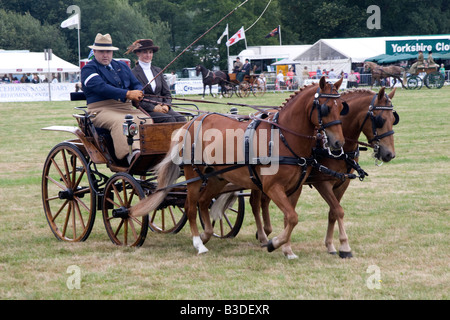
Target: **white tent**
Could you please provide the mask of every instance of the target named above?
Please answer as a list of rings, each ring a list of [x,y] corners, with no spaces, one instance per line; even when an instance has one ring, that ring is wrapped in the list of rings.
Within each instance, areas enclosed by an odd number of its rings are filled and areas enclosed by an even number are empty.
[[[386,54],[386,41],[403,40],[418,40],[416,39],[426,40],[448,38],[448,35],[419,35],[417,36],[402,36],[380,37],[354,38],[330,39],[321,39],[314,44],[307,50],[294,58],[300,64],[308,66],[311,71],[315,71],[319,65],[321,69],[329,70],[333,68],[338,73],[342,70],[346,73],[350,73],[352,67],[352,63],[362,63],[367,59],[382,54]]]
[[[39,73],[72,73],[81,71],[79,67],[64,60],[53,54],[52,56],[52,60],[46,62],[44,52],[13,51],[0,51],[0,75],[6,74]]]

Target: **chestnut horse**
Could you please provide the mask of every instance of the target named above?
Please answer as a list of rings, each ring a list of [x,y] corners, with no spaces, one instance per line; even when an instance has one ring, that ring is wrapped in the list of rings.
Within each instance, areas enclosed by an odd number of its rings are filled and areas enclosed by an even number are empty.
[[[365,135],[369,142],[374,148],[374,157],[381,161],[388,162],[395,157],[394,140],[392,127],[398,123],[400,117],[393,109],[391,101],[395,94],[395,89],[386,95],[384,86],[377,94],[371,90],[357,89],[345,91],[341,95],[349,106],[349,113],[342,117],[342,122],[343,131],[346,141],[344,148],[345,156],[339,159],[332,156],[320,155],[316,157],[322,165],[333,171],[344,174],[352,173],[356,167],[363,171],[358,171],[361,181],[366,174],[359,166],[351,165],[357,163],[359,154],[358,141],[361,131]],[[328,227],[325,240],[325,244],[330,254],[336,254],[336,250],[333,244],[333,237],[335,222],[338,221],[340,246],[338,255],[342,258],[350,258],[352,255],[344,225],[344,211],[340,202],[350,183],[350,179],[333,178],[329,175],[320,172],[314,168],[305,183],[314,186],[328,204],[330,208],[329,212]],[[257,237],[264,246],[268,241],[267,236],[273,231],[270,223],[269,208],[270,199],[259,191],[252,190],[250,200],[257,228]],[[233,202],[232,194],[223,194],[214,204],[212,210],[223,213],[224,204]],[[259,215],[260,209],[262,209],[263,225]]]
[[[372,90],[373,85],[376,80],[380,83],[381,79],[385,79],[391,77],[395,80],[394,81],[391,87],[394,87],[398,79],[402,86],[402,87],[406,89],[403,83],[403,78],[405,78],[405,69],[401,67],[397,66],[381,66],[373,62],[367,61],[364,64],[364,71],[370,71],[372,76],[371,87]]]
[[[213,113],[199,116],[180,129],[172,140],[172,146],[166,157],[155,169],[157,173],[159,190],[141,201],[130,209],[131,216],[142,216],[157,208],[179,176],[180,165],[184,170],[187,186],[186,213],[189,220],[194,245],[199,254],[209,251],[204,245],[214,235],[209,213],[209,207],[213,198],[218,196],[224,187],[230,183],[245,189],[262,190],[278,206],[285,216],[285,228],[278,236],[268,241],[266,249],[270,252],[282,246],[283,253],[289,258],[296,258],[290,247],[290,237],[293,229],[298,222],[298,216],[295,207],[305,181],[311,170],[310,161],[316,128],[320,128],[321,134],[327,138],[329,149],[341,149],[344,143],[344,138],[341,127],[340,114],[348,111],[348,106],[340,100],[340,96],[337,91],[342,83],[342,79],[334,84],[328,83],[322,77],[319,83],[306,87],[287,102],[277,113],[265,114],[260,121],[255,120],[250,123],[228,116]],[[197,208],[199,208],[205,231],[200,235],[197,226]],[[267,153],[263,154],[262,148],[273,150],[268,156],[277,158],[269,164],[262,159],[267,157]],[[284,143],[275,143],[272,149],[270,144],[279,137]],[[248,154],[255,151],[260,158],[253,158]],[[197,158],[198,153],[202,159]],[[253,142],[258,141],[258,145]]]

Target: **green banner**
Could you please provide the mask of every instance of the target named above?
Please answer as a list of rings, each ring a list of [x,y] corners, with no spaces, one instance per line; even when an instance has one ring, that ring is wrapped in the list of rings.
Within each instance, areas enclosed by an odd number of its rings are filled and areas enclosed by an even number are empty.
[[[420,51],[423,51],[425,53],[431,51],[435,53],[450,53],[450,39],[429,39],[423,40],[419,39],[417,40],[402,40],[386,41],[386,54],[390,55],[403,53],[412,54],[416,54]]]

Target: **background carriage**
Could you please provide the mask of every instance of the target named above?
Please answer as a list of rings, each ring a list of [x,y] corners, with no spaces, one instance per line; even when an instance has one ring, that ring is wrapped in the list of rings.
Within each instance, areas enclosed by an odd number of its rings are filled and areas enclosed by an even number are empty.
[[[435,88],[438,89],[442,88],[445,82],[445,76],[438,71],[439,66],[429,66],[428,67],[422,66],[417,68],[417,72],[406,77],[406,84],[409,89],[418,89],[418,90],[422,88],[423,84],[425,84],[427,88],[431,89]],[[419,75],[422,73],[427,73],[423,78]]]
[[[42,198],[45,215],[51,230],[59,240],[74,242],[86,241],[92,231],[97,211],[101,211],[107,234],[114,244],[128,246],[139,246],[144,243],[148,230],[164,233],[178,233],[186,222],[184,207],[186,196],[186,185],[182,183],[171,191],[160,206],[147,216],[136,218],[129,215],[128,209],[156,190],[156,175],[150,168],[159,163],[168,151],[171,143],[170,137],[173,131],[181,127],[185,123],[167,123],[155,124],[147,123],[145,119],[134,119],[138,124],[129,119],[124,122],[124,133],[126,130],[129,139],[134,139],[133,132],[139,126],[139,137],[141,145],[141,154],[129,163],[116,159],[110,134],[103,129],[95,128],[85,107],[79,107],[81,113],[73,115],[79,127],[55,126],[43,128],[45,130],[68,132],[75,135],[75,139],[63,141],[52,148],[44,164],[42,179]],[[219,222],[217,237],[234,237],[242,224],[244,205],[242,193],[238,202],[226,212],[226,218]],[[183,172],[178,181],[185,180]],[[188,116],[194,115],[184,113]]]
[[[241,83],[237,78],[237,73],[230,73],[229,76],[230,80],[228,85],[227,90],[224,96],[231,97],[234,93],[240,97],[248,97],[252,93],[256,97],[260,97],[264,95],[266,91],[266,81],[258,75],[254,74],[249,75],[245,75]]]

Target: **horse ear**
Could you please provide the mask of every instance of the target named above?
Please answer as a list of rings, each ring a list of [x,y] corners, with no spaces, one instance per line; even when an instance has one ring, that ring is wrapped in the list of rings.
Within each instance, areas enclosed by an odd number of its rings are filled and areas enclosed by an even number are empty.
[[[392,99],[394,97],[396,89],[396,87],[394,87],[394,88],[388,95],[389,98]]]
[[[322,76],[319,82],[320,89],[323,90],[325,89],[326,84],[326,80],[324,76]]]
[[[343,76],[341,79],[334,84],[335,89],[338,90],[339,90],[340,87],[343,81]]]
[[[379,92],[378,95],[378,101],[381,101],[383,98],[385,94],[385,87],[382,87]]]

